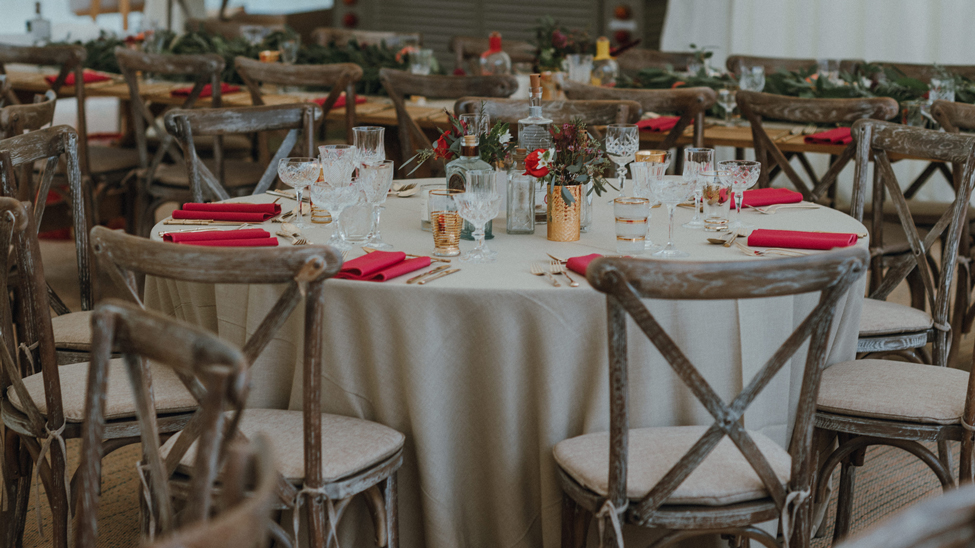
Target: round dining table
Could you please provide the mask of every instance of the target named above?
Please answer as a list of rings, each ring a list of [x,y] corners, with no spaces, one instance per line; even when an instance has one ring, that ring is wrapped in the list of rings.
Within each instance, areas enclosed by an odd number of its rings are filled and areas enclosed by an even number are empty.
[[[593,199],[591,229],[575,242],[553,242],[546,239],[546,224],[538,224],[533,235],[506,234],[503,208],[494,223],[489,247],[498,253],[494,264],[467,264],[453,257],[451,265],[461,271],[423,285],[405,284],[410,274],[383,283],[330,279],[325,286],[323,411],[377,421],[406,434],[405,460],[398,476],[401,545],[407,548],[554,548],[560,545],[561,493],[552,447],[563,439],[609,428],[608,358],[605,296],[591,288],[582,275],[572,275],[580,286],[571,288],[563,276],[556,288],[547,277],[530,273],[533,262],[548,267],[552,258],[616,254],[613,209],[606,195]],[[818,301],[818,293],[791,297],[713,301],[647,301],[648,309],[724,401],[731,401]],[[150,277],[146,283],[146,306],[205,327],[239,345],[252,333],[283,290],[283,286],[200,285]],[[714,419],[684,386],[659,353],[631,322],[629,338],[630,427],[711,424]],[[253,365],[249,407],[301,408],[302,314],[295,312]],[[786,446],[805,358],[804,346],[749,408],[744,425]],[[389,196],[382,217],[382,236],[395,250],[421,255],[433,253],[432,233],[421,230],[421,212],[425,204],[420,194],[402,198]],[[850,216],[828,207],[784,210],[768,215],[745,209],[741,219],[760,228],[854,233],[865,236],[866,228]],[[854,359],[865,281],[862,277],[838,304],[827,355],[828,365]],[[748,256],[737,248],[707,243],[712,233],[680,227],[693,211],[677,208],[674,241],[690,261],[765,261],[777,258]],[[372,524],[363,509],[357,519],[344,518],[339,531],[344,546],[372,546]],[[651,209],[650,234],[655,243],[664,243],[667,233],[666,208]],[[303,234],[313,245],[326,242],[331,226],[311,224],[306,216]],[[259,195],[232,199],[249,202],[272,202],[275,196]],[[160,240],[159,231],[192,228],[158,224],[151,236]],[[282,225],[268,222],[263,225],[272,234]],[[421,189],[444,181],[420,180]],[[284,198],[280,202],[287,211],[296,203]],[[462,252],[473,248],[474,242],[461,241]],[[357,246],[346,259],[364,254]],[[855,244],[866,248],[866,236]]]

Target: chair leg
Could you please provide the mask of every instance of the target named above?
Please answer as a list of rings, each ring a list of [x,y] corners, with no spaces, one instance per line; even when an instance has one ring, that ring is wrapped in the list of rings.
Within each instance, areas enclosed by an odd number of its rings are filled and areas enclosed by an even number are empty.
[[[21,548],[23,544],[23,537],[26,521],[32,476],[33,463],[26,449],[21,446],[19,436],[12,431],[4,429],[4,452],[2,461],[4,485],[0,486],[3,490],[0,517],[0,540],[2,548]]]
[[[833,538],[834,545],[848,535],[852,524],[853,501],[856,467],[863,465],[865,449],[859,449],[842,461],[841,466],[840,483],[838,491],[836,517]]]
[[[592,513],[582,507],[570,496],[563,492],[562,499],[562,510],[561,543],[562,548],[583,548],[586,543],[589,527],[592,517]],[[606,544],[612,546],[616,544]]]
[[[953,475],[953,460],[951,444],[949,440],[938,440],[938,455],[940,461],[949,474]]]
[[[386,548],[398,548],[399,539],[398,536],[398,498],[397,473],[395,472],[385,480],[385,499],[387,536],[386,543]]]

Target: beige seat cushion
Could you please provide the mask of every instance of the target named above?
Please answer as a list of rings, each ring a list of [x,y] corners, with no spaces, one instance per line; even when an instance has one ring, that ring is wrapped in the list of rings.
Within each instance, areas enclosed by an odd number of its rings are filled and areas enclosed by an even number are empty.
[[[731,440],[725,437],[703,461],[669,497],[666,504],[686,504],[720,506],[769,497],[767,490],[751,466]],[[629,432],[629,462],[627,478],[627,496],[631,499],[639,499],[646,495],[704,434],[708,427],[703,426],[636,428]],[[581,436],[562,441],[555,446],[554,455],[557,462],[572,478],[585,487],[603,496],[608,493],[609,432],[601,432]],[[791,456],[781,447],[760,433],[748,432],[765,456],[779,480],[785,483],[790,479]]]
[[[824,372],[817,404],[817,410],[840,414],[883,419],[935,424],[957,424],[963,412],[969,374],[956,369],[886,360],[867,359],[839,363],[828,367]]]
[[[97,174],[131,170],[139,166],[139,154],[137,149],[126,147],[104,146],[89,146],[89,169],[93,174]]]
[[[228,188],[256,186],[264,172],[264,168],[256,163],[237,160],[225,160],[225,181]],[[190,186],[185,164],[163,164],[155,171],[154,182],[165,185],[186,187]],[[216,175],[216,163],[212,160],[204,160],[204,164]]]
[[[152,377],[154,398],[158,414],[164,414],[186,412],[197,408],[198,404],[175,374],[171,368],[150,362],[150,372]],[[89,366],[88,361],[58,367],[65,418],[68,422],[83,422]],[[131,385],[122,359],[112,359],[110,363],[106,404],[106,420],[135,417],[135,407]],[[47,409],[41,373],[24,378],[24,383],[31,398],[37,405],[40,413],[46,415]],[[25,408],[12,387],[7,390],[7,395],[14,407],[23,412]]]
[[[377,423],[346,416],[322,414],[322,449],[323,477],[325,482],[332,482],[360,472],[390,457],[403,447],[405,437],[402,433]],[[304,433],[302,412],[270,409],[245,409],[239,430],[247,437],[253,439],[259,431],[269,438],[277,467],[287,480],[298,483],[304,479]],[[181,472],[189,474],[195,457],[195,443],[180,461]],[[169,439],[162,449],[163,455],[167,454],[180,434]]]
[[[80,311],[52,317],[52,323],[55,345],[58,350],[90,351],[91,343],[91,311]]]
[[[933,318],[926,312],[906,305],[874,299],[866,298],[863,303],[859,327],[859,333],[860,337],[919,332],[925,331],[933,326]]]

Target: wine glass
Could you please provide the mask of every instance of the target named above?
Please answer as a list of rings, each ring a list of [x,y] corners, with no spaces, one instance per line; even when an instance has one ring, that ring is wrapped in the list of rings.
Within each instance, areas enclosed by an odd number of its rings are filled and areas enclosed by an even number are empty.
[[[765,76],[764,67],[760,65],[742,67],[742,71],[739,77],[739,87],[745,90],[759,92],[763,91],[765,84]]]
[[[661,202],[652,191],[652,182],[658,178],[663,177],[672,160],[672,151],[642,151],[638,154],[647,159],[639,159],[629,165],[634,181],[634,196],[648,198],[651,206]],[[649,236],[649,222],[648,224],[644,250],[650,250],[655,247]]]
[[[736,160],[728,160],[719,163],[719,167],[723,170],[729,171],[731,176],[731,185],[735,209],[736,209],[735,220],[729,224],[729,231],[736,231],[742,229],[753,228],[753,225],[741,222],[740,213],[743,197],[743,192],[755,184],[759,179],[761,172],[761,163],[756,161]]]
[[[433,60],[433,49],[420,49],[409,53],[410,73],[417,75],[428,75],[431,73]]]
[[[300,229],[305,227],[302,216],[303,192],[306,188],[317,180],[321,172],[321,165],[318,159],[306,157],[281,158],[278,165],[278,175],[283,183],[295,189],[297,203],[296,208],[296,219],[294,225]]]
[[[682,177],[690,183],[694,185],[694,217],[688,222],[683,225],[683,227],[693,229],[700,229],[704,227],[704,223],[700,213],[704,182],[698,176],[700,171],[713,170],[714,158],[714,150],[710,148],[686,148]]]
[[[616,171],[619,181],[619,197],[627,196],[624,187],[626,176],[626,165],[633,161],[636,153],[639,148],[639,128],[634,124],[611,124],[607,126],[605,142],[607,154],[617,167]]]
[[[377,249],[392,249],[391,245],[382,240],[379,226],[381,213],[393,180],[393,161],[388,160],[372,164],[364,163],[359,166],[359,185],[364,193],[368,204],[372,205],[372,219],[371,228],[365,245]]]
[[[473,237],[477,242],[475,248],[460,258],[461,262],[482,263],[490,263],[495,261],[497,253],[487,248],[484,240],[486,223],[498,215],[502,198],[497,185],[497,171],[492,170],[468,170],[465,185],[465,191],[456,195],[455,198],[460,216],[474,225]]]
[[[326,244],[340,250],[347,250],[353,246],[345,239],[343,230],[340,225],[340,217],[343,210],[357,202],[359,198],[359,188],[355,185],[350,177],[343,179],[330,179],[327,175],[325,180],[313,183],[311,189],[312,201],[318,206],[325,208],[331,216],[333,232]]]
[[[726,88],[718,91],[717,103],[724,111],[724,118],[726,125],[731,125],[731,115],[736,106],[736,90],[732,88]]]
[[[354,145],[357,151],[357,164],[379,164],[386,160],[384,145],[384,134],[385,128],[376,126],[361,126],[353,128]]]
[[[693,193],[695,185],[694,180],[683,177],[673,177],[661,176],[651,181],[651,188],[654,194],[661,202],[667,206],[669,216],[668,243],[664,248],[652,254],[656,257],[668,258],[687,257],[687,253],[677,249],[673,241],[674,217],[676,206],[685,200]]]

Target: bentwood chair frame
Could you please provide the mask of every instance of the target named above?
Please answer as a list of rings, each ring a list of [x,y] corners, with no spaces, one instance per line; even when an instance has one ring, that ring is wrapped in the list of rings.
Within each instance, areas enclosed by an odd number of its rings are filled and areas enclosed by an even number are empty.
[[[876,65],[883,69],[891,68],[909,78],[913,78],[928,83],[932,77],[941,71],[962,76],[969,79],[975,78],[975,65],[938,65],[936,68],[929,64],[896,63],[890,62],[872,62],[871,65]],[[876,78],[877,74],[867,74],[866,77]]]
[[[329,27],[320,27],[313,30],[311,34],[313,43],[323,46],[327,46],[332,43],[340,47],[345,47],[350,41],[354,40],[360,45],[379,45],[384,44],[391,49],[404,46],[406,41],[413,41],[418,45],[422,43],[422,33],[403,33],[383,31],[373,31],[344,29]]]
[[[8,95],[11,91],[11,84],[7,75],[5,74],[0,74],[0,107],[6,106],[9,104],[16,104],[11,101]]]
[[[818,59],[808,58],[791,58],[732,55],[726,59],[726,67],[728,71],[736,75],[740,74],[742,66],[762,66],[767,75],[783,70],[793,72],[817,67]],[[841,73],[855,74],[865,61],[858,59],[844,59],[839,61],[839,69]]]
[[[455,53],[455,66],[464,70],[471,75],[481,75],[480,56],[489,49],[489,38],[469,36],[453,36],[450,41],[449,49]],[[504,40],[504,50],[511,59],[512,64],[519,63],[534,63],[536,51],[536,47],[529,42],[520,40]]]
[[[254,249],[246,254],[227,248],[202,248],[156,242],[96,226],[92,231],[93,249],[113,279],[128,290],[130,298],[141,304],[134,279],[136,274],[197,283],[218,284],[288,284],[281,296],[242,347],[247,363],[253,363],[301,301],[305,300],[305,317],[303,360],[304,484],[296,486],[283,479],[279,482],[279,497],[288,503],[280,507],[294,509],[303,498],[310,529],[307,537],[318,547],[330,546],[331,530],[325,527],[326,509],[334,507],[337,520],[354,496],[363,492],[375,519],[380,546],[398,547],[396,473],[402,463],[402,449],[365,470],[331,483],[324,483],[322,468],[322,418],[321,405],[323,318],[325,281],[340,270],[342,257],[331,248],[316,246]],[[288,545],[297,546],[297,540],[288,540],[285,532],[275,526],[274,537]],[[166,460],[166,477],[170,477],[180,463],[176,457]],[[183,497],[188,486],[174,483],[171,488],[174,495]]]
[[[382,68],[379,73],[381,83],[392,101],[396,111],[402,165],[419,151],[433,146],[431,140],[410,113],[404,97],[414,95],[455,99],[473,95],[487,97],[510,97],[518,88],[518,81],[512,76],[462,76],[416,75],[394,69]]]
[[[583,547],[590,517],[615,523],[621,516],[627,523],[671,530],[650,546],[661,548],[688,537],[706,534],[729,534],[753,539],[771,548],[779,547],[774,537],[753,526],[793,511],[796,518],[791,537],[794,546],[807,547],[810,538],[811,500],[806,500],[815,482],[815,456],[812,451],[813,423],[817,391],[826,358],[827,342],[839,299],[845,296],[855,281],[866,272],[867,250],[855,247],[821,255],[764,262],[702,263],[659,262],[630,259],[598,259],[590,265],[586,276],[595,289],[606,294],[609,350],[610,415],[608,489],[606,497],[582,486],[560,467],[559,474],[563,490],[562,547]],[[641,299],[687,300],[767,298],[818,292],[822,292],[815,307],[729,405],[725,403],[658,323]],[[627,493],[628,462],[642,457],[629,453],[627,317],[631,318],[664,357],[674,372],[716,420],[708,430],[641,500],[629,500]],[[741,422],[747,408],[781,368],[790,362],[808,338],[809,344],[791,439],[786,449],[791,457],[790,481],[783,483]],[[725,506],[666,505],[668,498],[725,437],[729,437],[761,480],[769,497]],[[603,527],[602,545],[616,545],[617,527]]]
[[[43,95],[35,95],[35,102],[30,104],[12,104],[5,106],[0,106],[0,140],[24,133],[37,130],[52,123],[54,114],[56,97],[53,91],[48,91]]]
[[[637,73],[644,68],[663,68],[670,67],[676,71],[686,71],[695,60],[695,52],[669,52],[639,48],[632,48],[621,53],[616,59],[622,71],[629,73]]]
[[[287,131],[285,138],[269,162],[256,186],[251,190],[251,194],[261,194],[267,191],[275,181],[279,160],[289,156],[302,140],[303,156],[314,157],[314,130],[316,123],[322,119],[322,111],[315,103],[292,103],[270,106],[212,108],[171,110],[165,116],[166,129],[179,143],[187,160],[186,165],[189,181],[189,194],[184,188],[178,193],[175,188],[158,200],[188,198],[201,203],[204,199],[225,200],[231,197],[229,189],[240,195],[242,188],[228,189],[224,182],[226,177],[220,177],[211,172],[198,155],[194,138],[208,135],[217,137],[227,134],[258,133],[283,130]],[[254,164],[256,171],[260,164]]]
[[[806,99],[742,90],[737,93],[737,104],[743,117],[747,119],[751,126],[756,159],[763,164],[758,185],[763,188],[768,187],[774,177],[773,167],[781,171],[802,195],[804,200],[815,202],[832,202],[834,197],[826,194],[834,189],[838,175],[855,156],[856,146],[851,142],[835,160],[821,178],[817,176],[804,152],[783,153],[776,142],[769,136],[762,123],[767,118],[797,123],[832,124],[848,124],[863,118],[886,120],[895,116],[899,108],[895,100],[887,98],[837,99]],[[798,158],[812,185],[807,184],[791,166],[790,161],[792,157]]]
[[[543,115],[552,120],[554,124],[568,123],[574,120],[580,120],[587,124],[589,132],[598,137],[603,136],[598,126],[604,126],[610,124],[634,124],[640,119],[642,108],[639,102],[630,100],[566,100],[562,101],[542,101]],[[500,121],[515,125],[528,111],[528,100],[514,99],[495,99],[488,97],[462,97],[455,102],[454,110],[457,115],[468,113],[478,113],[483,108],[493,122]]]
[[[244,57],[236,57],[234,62],[237,72],[241,77],[251,95],[252,103],[256,106],[265,105],[264,99],[261,93],[260,84],[265,83],[288,86],[310,86],[331,88],[323,106],[323,121],[344,91],[346,100],[345,107],[346,141],[351,144],[353,140],[353,129],[356,124],[356,83],[362,79],[363,71],[361,67],[353,63],[340,63],[320,65],[288,65],[280,63],[265,63]]]

